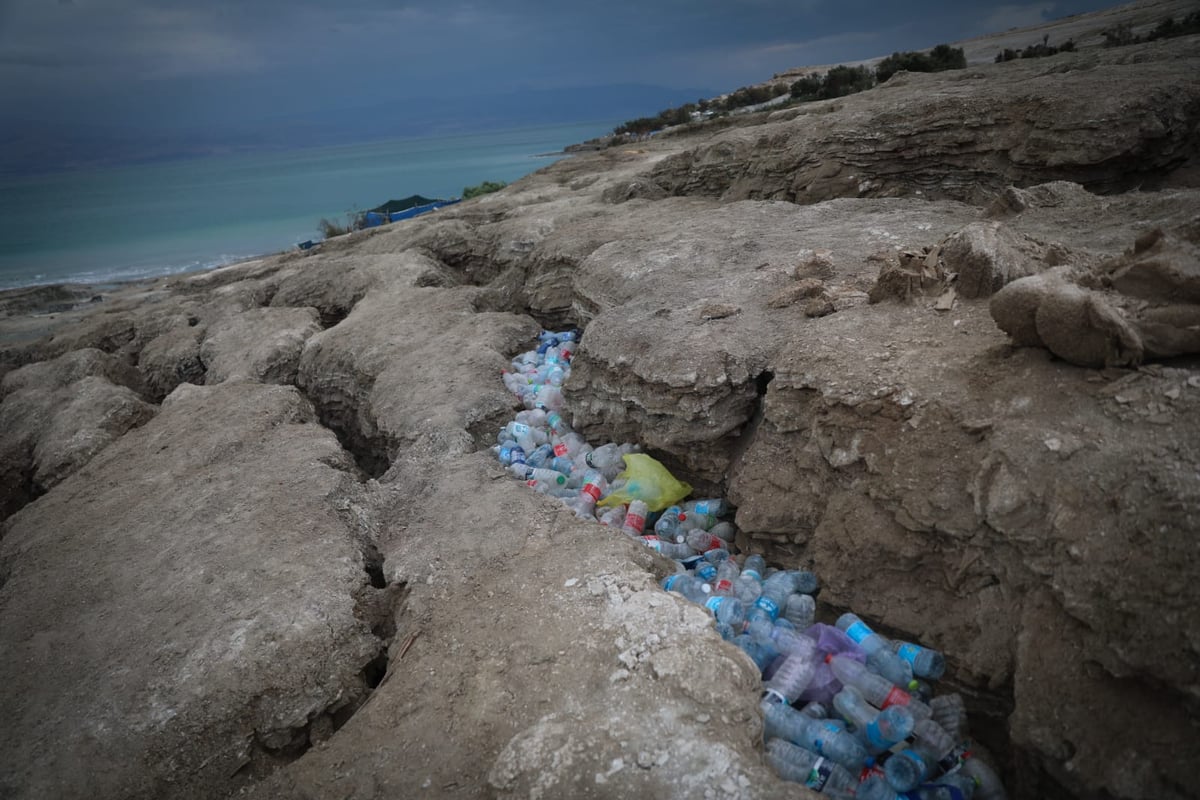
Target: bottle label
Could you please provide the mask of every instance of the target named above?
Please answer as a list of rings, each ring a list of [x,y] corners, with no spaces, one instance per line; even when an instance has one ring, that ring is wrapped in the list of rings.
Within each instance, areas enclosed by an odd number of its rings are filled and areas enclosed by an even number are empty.
[[[585,455],[585,462],[588,467],[595,468],[592,459],[592,453],[590,452]]]
[[[877,720],[872,720],[865,728],[865,735],[869,743],[873,748],[880,749],[888,749],[896,742],[885,736],[879,728]]]
[[[560,442],[553,446],[553,451],[555,455],[560,457],[567,456],[569,451],[568,446],[564,443]]]
[[[762,579],[759,573],[755,570],[751,569],[746,569],[748,570],[743,570],[741,574],[744,576],[749,577],[761,583]]]
[[[868,637],[874,633],[866,624],[861,621],[856,621],[847,628],[845,632],[853,641],[860,644]]]
[[[898,656],[910,664],[915,666],[915,661],[924,648],[918,645],[908,643],[904,643],[899,646],[896,652]]]
[[[833,771],[834,764],[822,757],[817,759],[814,763],[804,784],[815,791],[820,792],[829,780]]]
[[[756,599],[755,605],[767,613],[773,621],[779,617],[779,605],[764,595]]]
[[[514,422],[512,428],[514,436],[520,437],[526,434],[530,433],[530,427],[523,423]]]
[[[698,575],[700,572],[699,565],[706,562],[703,561],[702,556],[696,555],[682,559],[678,559],[680,562],[686,569],[695,570]]]
[[[728,598],[722,597],[711,597],[706,601],[705,606],[715,617],[717,615],[720,605]]]
[[[719,579],[714,586],[714,592],[720,593],[732,591],[732,582],[727,579]]]
[[[938,763],[941,772],[947,775],[957,771],[968,759],[972,757],[972,753],[969,748],[968,744],[964,743],[954,748],[942,759]]]
[[[647,538],[643,540],[647,546],[653,549],[657,552],[662,553],[662,542],[655,538]]]
[[[889,692],[885,698],[881,708],[885,709],[893,705],[908,705],[911,699],[910,695],[902,689],[898,687],[893,687]]]
[[[693,512],[700,514],[706,514],[713,513],[711,509],[713,502],[706,500],[695,502]]]
[[[526,464],[526,454],[522,447],[513,447],[511,451],[511,462],[514,464]]]
[[[664,582],[663,588],[667,591],[672,591],[676,583],[678,583],[683,576],[684,575],[677,574],[668,577]]]
[[[592,483],[585,483],[581,489],[581,494],[586,494],[591,497],[596,501],[600,500],[601,491],[599,485]]]
[[[701,563],[697,564],[695,571],[698,576],[707,582],[716,576],[717,572],[716,568],[706,561],[701,560]]]
[[[645,518],[644,516],[631,513],[627,513],[625,525],[636,532],[641,533],[645,527]]]

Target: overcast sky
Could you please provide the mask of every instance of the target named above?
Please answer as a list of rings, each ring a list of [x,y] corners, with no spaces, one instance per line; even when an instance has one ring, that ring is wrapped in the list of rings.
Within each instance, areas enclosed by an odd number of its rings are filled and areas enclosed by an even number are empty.
[[[350,110],[437,94],[467,95],[634,82],[669,87],[726,91],[798,65],[837,63],[921,47],[1115,5],[1101,0],[1020,3],[967,0],[604,0],[585,4],[566,0],[409,0],[0,0],[0,109],[20,119],[66,125],[146,126],[167,129],[214,125],[231,118],[254,121],[302,107]]]

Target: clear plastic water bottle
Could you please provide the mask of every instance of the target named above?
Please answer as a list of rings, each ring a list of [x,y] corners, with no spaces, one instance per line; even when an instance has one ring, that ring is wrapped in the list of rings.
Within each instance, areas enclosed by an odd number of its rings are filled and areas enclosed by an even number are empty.
[[[629,535],[634,536],[641,536],[644,532],[648,507],[646,503],[640,500],[634,500],[628,504],[625,519],[622,526],[622,530]]]
[[[745,619],[745,614],[743,606],[737,599],[732,597],[710,596],[705,602],[704,606],[714,617],[718,622],[722,622],[731,626],[736,630],[741,630]]]
[[[748,577],[743,574],[734,583],[734,591],[744,605],[749,607],[754,605],[761,594],[762,586],[758,581],[751,577]]]
[[[736,535],[736,528],[731,522],[718,522],[708,531],[712,534],[721,538],[727,542],[733,542]]]
[[[889,643],[892,650],[902,659],[910,664],[914,675],[932,680],[937,680],[944,676],[946,666],[944,656],[938,651],[915,644],[897,640],[893,640]]]
[[[599,470],[610,480],[624,469],[624,461],[619,446],[614,443],[609,443],[593,450],[585,456],[585,463],[590,467]]]
[[[596,504],[603,495],[607,488],[607,483],[598,471],[591,470],[584,474],[578,496],[569,506],[575,511],[577,517],[585,519],[594,519]]]
[[[810,571],[804,570],[787,570],[792,579],[792,592],[811,595],[815,595],[819,588],[819,582],[816,575]]]
[[[863,649],[868,654],[868,662],[874,669],[894,684],[906,688],[912,680],[912,666],[891,651],[889,641],[884,637],[876,633],[856,615],[852,613],[847,613],[838,618],[836,625]]]
[[[728,505],[723,498],[706,498],[688,501],[683,504],[683,510],[688,513],[707,514],[715,517],[724,514],[728,511]]]
[[[561,411],[565,403],[565,399],[560,388],[552,385],[543,385],[537,392],[533,403],[534,407],[540,407],[548,410]]]
[[[515,421],[529,426],[533,428],[545,428],[547,424],[547,412],[540,409],[524,410],[515,414]]]
[[[787,572],[776,572],[763,582],[760,595],[756,600],[756,605],[768,614],[772,621],[778,619],[786,606],[791,589],[792,581]]]
[[[855,737],[830,720],[816,720],[768,695],[760,702],[764,717],[764,736],[768,738],[778,737],[794,743],[832,760],[855,773],[861,768],[867,757],[867,752]]]
[[[725,541],[706,532],[699,530],[691,530],[686,532],[684,540],[692,549],[702,553],[714,549],[727,549],[728,545]]]
[[[712,584],[716,579],[718,570],[716,566],[709,562],[700,558],[693,568],[695,576],[707,584]]]
[[[673,540],[679,542],[686,541],[677,538],[681,531],[681,522],[686,516],[679,505],[673,505],[664,510],[654,526],[654,532],[661,538]]]
[[[754,554],[746,557],[743,564],[742,573],[744,577],[752,578],[761,584],[763,580],[763,574],[766,568],[765,559],[760,554]]]
[[[560,412],[556,411],[549,412],[541,412],[545,414],[545,423],[554,435],[561,437],[573,431]]]
[[[732,642],[746,653],[755,664],[761,674],[774,660],[779,654],[770,645],[754,639],[747,634],[742,633],[733,638]]]
[[[826,719],[829,715],[828,710],[825,705],[816,701],[811,701],[800,709],[800,713],[815,719]]]
[[[624,520],[626,511],[625,506],[621,505],[608,509],[603,512],[598,519],[601,524],[607,527],[618,529],[622,527]]]
[[[736,594],[734,583],[740,576],[740,569],[734,558],[728,558],[720,562],[716,581],[713,585],[713,591],[714,595],[731,596]]]
[[[932,712],[932,718],[957,741],[961,741],[966,738],[969,732],[967,714],[962,696],[956,693],[933,697],[928,703]]]
[[[782,779],[801,784],[812,790],[834,798],[853,798],[858,785],[857,779],[843,767],[824,757],[779,738],[768,740],[765,750],[765,759]]]
[[[529,479],[525,482],[528,487],[541,494],[564,499],[572,498],[575,494],[574,490],[562,484],[535,479]]]
[[[715,516],[696,512],[686,512],[685,518],[681,522],[681,526],[685,531],[695,530],[707,531],[716,526],[717,520]]]
[[[669,592],[676,592],[690,601],[703,606],[710,596],[706,586],[693,576],[686,573],[676,573],[663,579],[661,583],[663,589]]]
[[[799,594],[793,593],[787,597],[786,604],[781,616],[789,621],[798,628],[805,629],[813,624],[815,617],[816,607],[814,598],[807,594]]]
[[[677,560],[681,560],[697,554],[685,544],[679,544],[672,542],[663,541],[654,536],[640,537],[645,544],[666,557]],[[629,533],[624,527],[622,530]]]
[[[509,469],[517,478],[528,481],[533,480],[557,486],[565,486],[568,477],[561,473],[548,469],[533,467],[527,464],[513,464]]]
[[[711,550],[703,554],[703,558],[713,564],[718,565],[724,561],[730,559],[730,555],[727,550],[719,549]]]
[[[889,784],[898,792],[909,792],[935,773],[939,761],[955,747],[955,741],[931,719],[925,719],[917,722],[914,727],[913,736],[915,740],[910,747],[893,754],[884,765],[885,775]]]
[[[977,757],[968,757],[961,767],[960,772],[974,780],[976,784],[974,800],[1007,800],[1007,794],[998,776],[987,764]]]
[[[855,726],[868,752],[872,754],[882,753],[911,735],[915,723],[911,714],[905,706],[894,706],[880,712],[870,705],[854,687],[845,687],[833,697],[834,707],[842,717]]]
[[[869,775],[859,786],[856,793],[856,800],[907,800],[896,793],[882,776],[876,775]]]
[[[549,462],[554,456],[553,451],[549,444],[542,444],[535,448],[532,452],[527,455],[527,463],[531,466],[541,468],[548,468]]]
[[[894,705],[905,705],[916,720],[929,719],[932,713],[929,706],[917,700],[885,678],[875,674],[864,664],[841,655],[828,656],[826,661],[839,681],[846,686],[852,686],[857,689],[867,701],[878,708],[885,709]]]
[[[785,650],[786,659],[779,667],[770,680],[764,684],[764,689],[785,701],[789,705],[796,701],[811,681],[816,669],[817,658],[816,643],[807,637],[800,635],[790,642],[791,646]]]

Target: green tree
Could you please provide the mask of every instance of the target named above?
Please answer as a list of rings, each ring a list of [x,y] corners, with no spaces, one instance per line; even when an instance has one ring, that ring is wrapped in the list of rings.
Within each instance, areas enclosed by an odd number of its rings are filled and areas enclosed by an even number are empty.
[[[824,78],[820,92],[820,99],[826,99],[839,97],[863,91],[872,88],[875,84],[875,76],[869,68],[863,66],[855,67],[840,65],[831,69]]]
[[[805,76],[792,83],[790,90],[791,97],[798,100],[805,101],[816,100],[820,98],[820,93],[823,82],[822,77],[815,73]]]

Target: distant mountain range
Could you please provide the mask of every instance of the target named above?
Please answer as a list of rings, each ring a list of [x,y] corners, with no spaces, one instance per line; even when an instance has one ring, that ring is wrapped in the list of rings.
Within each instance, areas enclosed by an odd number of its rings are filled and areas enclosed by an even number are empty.
[[[19,175],[95,166],[181,159],[217,154],[347,144],[391,138],[475,132],[561,123],[595,121],[616,123],[717,94],[707,89],[677,89],[641,84],[617,84],[600,86],[522,91],[488,95],[429,97],[389,103],[341,105],[336,98],[325,98],[287,114],[253,119],[231,119],[200,126],[172,126],[170,119],[155,127],[124,125],[118,120],[107,120],[85,125],[60,125],[24,118],[15,112],[0,112],[0,174]]]

